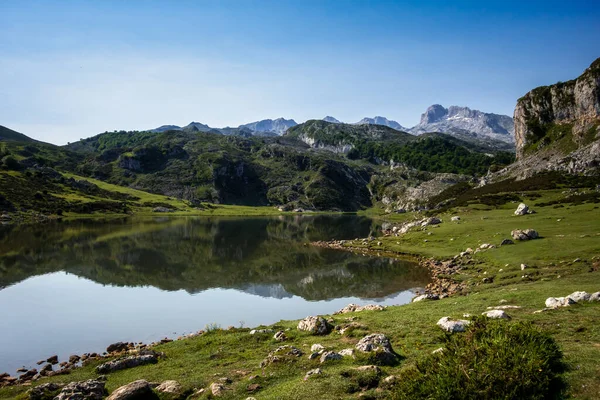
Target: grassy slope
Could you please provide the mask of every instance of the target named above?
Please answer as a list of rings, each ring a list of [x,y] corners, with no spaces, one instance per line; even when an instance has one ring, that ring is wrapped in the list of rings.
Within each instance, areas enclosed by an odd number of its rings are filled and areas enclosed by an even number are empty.
[[[541,239],[476,253],[475,259],[481,263],[464,267],[459,277],[470,284],[468,296],[456,296],[433,302],[424,302],[389,308],[385,311],[356,313],[357,321],[369,327],[344,337],[334,333],[324,337],[313,337],[297,331],[295,321],[283,321],[274,325],[274,329],[290,329],[288,342],[308,353],[311,344],[319,343],[336,350],[350,347],[368,332],[383,332],[391,338],[395,350],[405,358],[398,367],[383,367],[385,374],[395,374],[440,345],[440,330],[434,325],[441,316],[461,317],[463,313],[478,314],[504,300],[523,309],[506,311],[516,320],[530,321],[552,334],[563,350],[570,368],[566,375],[571,396],[579,398],[595,399],[600,390],[600,327],[597,322],[600,316],[600,304],[583,304],[537,314],[532,311],[542,309],[547,296],[564,296],[578,290],[593,292],[600,290],[599,256],[600,252],[600,213],[594,204],[588,204],[559,208],[535,207],[537,214],[520,217],[512,216],[516,204],[508,204],[496,210],[485,210],[483,206],[471,206],[456,213],[461,216],[461,223],[451,223],[447,214],[439,228],[431,228],[431,236],[424,232],[412,232],[400,238],[381,238],[383,248],[438,257],[450,257],[463,249],[487,242],[497,244],[515,228],[534,228],[542,235]],[[229,376],[234,382],[224,398],[245,398],[247,384],[258,382],[263,388],[255,397],[263,399],[290,398],[341,398],[358,396],[348,394],[349,380],[339,374],[352,367],[365,364],[364,360],[344,360],[322,365],[303,357],[292,363],[268,367],[262,371],[258,365],[268,352],[280,345],[270,335],[250,336],[247,329],[212,331],[202,336],[158,346],[157,350],[164,351],[168,357],[156,365],[140,367],[110,374],[107,383],[109,392],[121,385],[140,378],[156,381],[175,378],[188,389],[206,387],[220,376]],[[92,365],[75,371],[69,377],[53,377],[53,381],[72,381],[96,376]],[[25,388],[6,388],[0,390],[0,399],[21,396]],[[305,371],[321,366],[325,375],[303,382]],[[559,196],[558,192],[549,192],[537,201]],[[495,277],[492,284],[482,284],[482,277]],[[349,315],[335,316],[336,323],[342,324]],[[525,272],[520,270],[521,262],[533,267]],[[372,392],[385,398],[389,391]],[[259,375],[252,383],[247,378],[251,375]],[[520,278],[526,272],[530,279]]]

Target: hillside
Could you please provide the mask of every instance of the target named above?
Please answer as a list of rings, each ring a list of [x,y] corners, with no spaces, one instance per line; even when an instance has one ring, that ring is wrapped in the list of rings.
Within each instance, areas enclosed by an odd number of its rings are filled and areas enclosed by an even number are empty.
[[[7,141],[30,142],[35,142],[35,140],[23,134],[10,129],[0,125],[0,141]]]

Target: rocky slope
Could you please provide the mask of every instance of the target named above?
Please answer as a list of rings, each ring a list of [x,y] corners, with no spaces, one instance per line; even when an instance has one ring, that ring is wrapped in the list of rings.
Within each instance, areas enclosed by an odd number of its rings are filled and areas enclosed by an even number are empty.
[[[238,126],[241,128],[247,128],[254,132],[272,132],[281,135],[288,129],[298,124],[292,119],[287,120],[283,118],[278,118],[274,120],[267,119],[246,124]]]
[[[422,115],[419,123],[408,131],[416,135],[429,132],[439,132],[453,134],[472,135],[479,138],[487,138],[510,143],[514,141],[513,133],[514,129],[512,118],[508,116],[482,112],[478,110],[473,110],[467,107],[452,106],[446,108],[438,104],[430,106]]]
[[[576,79],[534,89],[518,100],[514,113],[515,127],[515,138],[518,162],[501,171],[491,178],[508,175],[523,178],[531,176],[538,172],[547,171],[558,171],[574,174],[597,175],[600,171],[600,57]]]
[[[175,125],[164,125],[157,128],[148,130],[150,132],[158,133],[170,131],[201,132],[207,132],[228,135],[248,137],[251,136],[270,136],[281,135],[289,128],[298,124],[293,119],[287,120],[283,118],[278,118],[274,120],[270,119],[257,121],[250,123],[241,125],[237,128],[233,127],[215,128],[199,122],[192,122],[183,127]]]

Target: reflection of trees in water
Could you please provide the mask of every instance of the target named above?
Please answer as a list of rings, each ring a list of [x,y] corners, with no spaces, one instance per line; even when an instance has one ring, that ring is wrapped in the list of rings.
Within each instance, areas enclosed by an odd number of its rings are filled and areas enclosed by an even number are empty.
[[[344,216],[323,216],[232,219],[234,218],[175,218],[164,221],[149,220],[79,221],[0,229],[0,288],[33,276],[62,270],[105,284],[124,286],[150,285],[165,290],[185,290],[192,293],[216,287],[241,289],[253,293],[277,297],[284,297],[293,294],[312,300],[351,296],[378,298],[427,283],[427,272],[410,262],[361,256],[350,253],[306,246],[306,241],[361,237],[369,235],[373,225],[368,218]]]

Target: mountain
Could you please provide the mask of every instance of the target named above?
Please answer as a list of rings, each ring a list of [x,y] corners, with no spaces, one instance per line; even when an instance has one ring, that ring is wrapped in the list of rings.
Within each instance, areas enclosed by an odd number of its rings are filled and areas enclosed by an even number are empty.
[[[522,177],[528,177],[538,172],[551,170],[573,174],[600,175],[600,58],[598,58],[578,78],[548,86],[544,86],[533,89],[518,100],[514,112],[516,149],[518,162],[502,173]]]
[[[334,123],[342,123],[339,120],[331,116],[327,116],[322,119],[322,120],[327,122]]]
[[[247,128],[254,132],[272,132],[281,135],[289,128],[298,125],[293,119],[287,120],[283,118],[278,118],[274,120],[268,119],[257,121],[239,126],[239,128]]]
[[[492,139],[510,143],[514,142],[514,123],[512,118],[508,116],[481,112],[483,111],[473,110],[467,107],[452,106],[446,108],[438,104],[430,106],[422,115],[419,123],[408,131],[417,135],[428,132],[438,132],[450,134],[460,134],[468,136],[474,136],[480,139]]]
[[[377,125],[381,125],[385,126],[401,131],[407,132],[409,129],[404,127],[397,122],[392,120],[388,120],[386,117],[376,116],[373,118],[366,117],[355,124],[359,125],[366,124]]]
[[[0,141],[7,141],[30,142],[36,142],[35,140],[23,134],[10,129],[6,127],[0,125]]]

